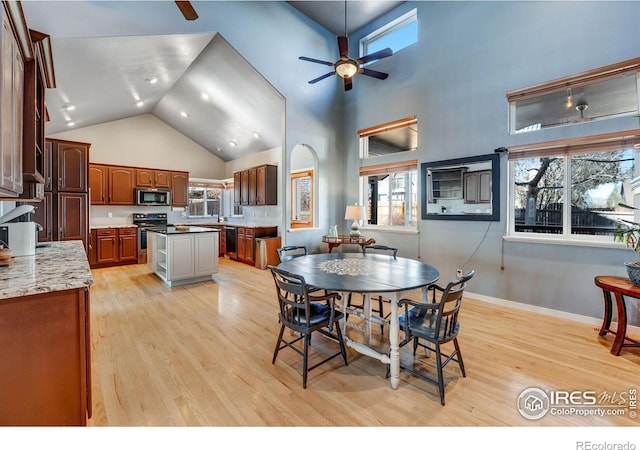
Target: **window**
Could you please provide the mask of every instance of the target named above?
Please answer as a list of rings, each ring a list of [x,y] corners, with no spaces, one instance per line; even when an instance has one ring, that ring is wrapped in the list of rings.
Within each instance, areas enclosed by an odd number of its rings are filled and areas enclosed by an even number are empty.
[[[371,158],[416,150],[418,143],[418,133],[417,118],[413,116],[405,118],[368,128],[359,130],[358,133],[361,138],[361,153],[364,158]]]
[[[375,166],[361,167],[360,177],[363,188],[364,204],[366,205],[367,225],[391,227],[417,228],[418,209],[417,164],[416,160]]]
[[[313,194],[314,174],[313,170],[300,171],[302,172],[291,173],[291,228],[308,228],[313,227]]]
[[[417,10],[414,9],[364,37],[360,41],[360,56],[368,55],[385,48],[391,48],[394,53],[417,42]]]
[[[633,211],[618,204],[636,205],[631,181],[639,175],[637,161],[640,154],[640,129],[629,132],[623,132],[509,148],[510,187],[511,209],[510,226],[511,234],[517,236],[535,236],[560,239],[613,242],[613,234],[619,219],[633,220]]]
[[[190,183],[188,191],[188,217],[204,217],[217,216],[221,214],[221,206],[224,188],[222,185],[218,186],[214,184],[198,183]]]
[[[638,114],[640,73],[640,58],[599,68],[576,75],[563,78],[507,93],[509,105],[509,129],[511,134],[527,132],[553,127]]]

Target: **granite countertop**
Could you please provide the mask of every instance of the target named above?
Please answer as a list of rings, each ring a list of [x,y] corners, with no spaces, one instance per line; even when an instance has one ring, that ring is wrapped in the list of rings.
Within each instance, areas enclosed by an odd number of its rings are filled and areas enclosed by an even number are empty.
[[[132,227],[137,228],[137,225],[131,224],[113,224],[111,225],[93,225],[92,224],[91,229],[100,229],[119,228],[130,228]]]
[[[277,224],[271,225],[262,223],[250,222],[238,223],[240,222],[226,222],[222,223],[216,222],[191,222],[182,224],[180,223],[174,225],[179,225],[190,226],[188,225],[202,226],[237,227],[260,228],[268,228],[275,227],[279,226]]]
[[[15,262],[9,266],[0,268],[0,300],[14,297],[18,297],[49,292],[81,288],[90,286],[94,283],[84,246],[81,241],[53,241],[50,246],[36,248],[36,255],[15,257]]]
[[[186,226],[187,228],[182,229],[178,229],[174,226],[167,226],[166,229],[162,229],[148,230],[148,232],[154,232],[162,234],[171,235],[177,234],[196,233],[204,233],[208,232],[217,233],[220,231],[216,229],[193,226]]]

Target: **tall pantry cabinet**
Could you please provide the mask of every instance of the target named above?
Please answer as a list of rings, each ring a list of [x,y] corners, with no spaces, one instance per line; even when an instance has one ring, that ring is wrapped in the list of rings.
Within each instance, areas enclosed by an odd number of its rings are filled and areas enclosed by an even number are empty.
[[[56,139],[46,139],[44,155],[45,161],[45,180],[52,180],[45,184],[45,199],[39,203],[33,203],[36,208],[33,220],[39,223],[44,228],[39,233],[39,242],[46,241],[82,240],[86,250],[89,244],[89,203],[88,180],[89,152],[90,144]]]

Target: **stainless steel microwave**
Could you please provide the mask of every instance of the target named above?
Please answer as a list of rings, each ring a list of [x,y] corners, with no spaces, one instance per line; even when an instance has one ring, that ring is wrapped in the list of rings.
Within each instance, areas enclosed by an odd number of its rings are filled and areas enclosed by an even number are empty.
[[[166,190],[154,189],[136,188],[136,205],[163,206],[171,206],[171,190]]]

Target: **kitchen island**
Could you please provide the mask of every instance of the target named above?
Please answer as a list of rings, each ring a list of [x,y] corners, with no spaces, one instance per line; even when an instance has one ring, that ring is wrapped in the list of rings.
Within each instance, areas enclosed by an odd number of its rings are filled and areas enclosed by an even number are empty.
[[[213,274],[218,272],[218,230],[214,229],[194,226],[168,226],[164,229],[148,230],[147,235],[147,263],[150,269],[168,285],[173,286],[203,281],[211,280]]]
[[[37,248],[35,255],[16,257],[11,265],[0,267],[0,425],[84,425],[91,416],[91,378],[89,289],[93,281],[83,243],[78,241],[52,241],[49,246]]]

